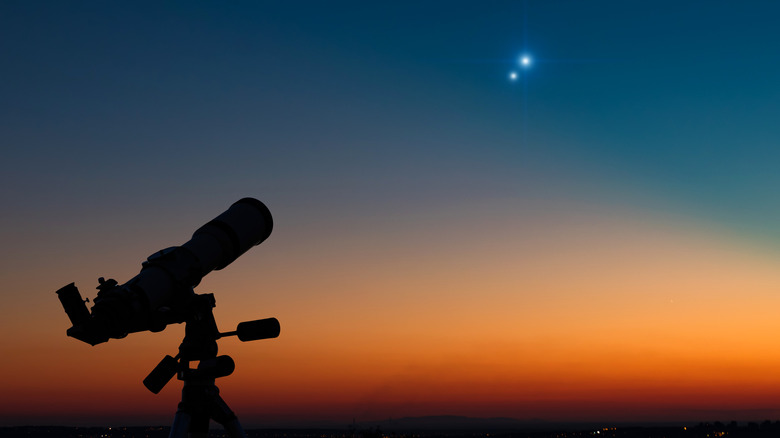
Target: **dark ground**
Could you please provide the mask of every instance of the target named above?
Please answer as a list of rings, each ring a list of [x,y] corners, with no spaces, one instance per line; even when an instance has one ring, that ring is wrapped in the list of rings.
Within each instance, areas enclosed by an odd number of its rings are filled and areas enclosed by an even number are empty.
[[[380,426],[359,430],[355,428],[335,429],[253,429],[245,431],[248,438],[446,438],[450,437],[461,438],[697,438],[740,437],[760,438],[780,437],[780,421],[758,423],[701,423],[687,427],[680,426],[670,427],[606,427],[598,429],[576,430],[499,430],[487,431],[429,430],[417,432],[411,431],[394,432],[382,430]],[[88,427],[23,426],[19,427],[0,427],[0,437],[6,438],[167,438],[170,430],[168,427],[128,427],[110,428]],[[221,429],[213,429],[209,436],[213,438],[228,437]]]

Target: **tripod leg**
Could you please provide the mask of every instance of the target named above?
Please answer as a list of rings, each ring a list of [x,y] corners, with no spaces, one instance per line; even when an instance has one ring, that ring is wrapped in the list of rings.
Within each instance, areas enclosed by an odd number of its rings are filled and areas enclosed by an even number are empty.
[[[177,411],[170,431],[169,438],[187,438],[187,436],[192,419],[189,413],[180,408]]]
[[[217,394],[212,405],[210,414],[212,419],[223,426],[225,430],[231,438],[245,438],[246,436],[244,431],[237,417],[220,396]]]
[[[208,438],[209,430],[209,425],[210,419],[205,413],[201,413],[201,414],[194,416],[191,421],[189,429],[189,438]]]
[[[235,438],[245,438],[246,436],[244,431],[238,419],[239,418],[234,418],[234,419],[224,424],[223,426],[230,437]]]
[[[210,418],[207,411],[202,403],[192,403],[194,396],[201,395],[190,387],[189,390],[184,392],[183,399],[179,404],[169,436],[169,438],[208,438]]]

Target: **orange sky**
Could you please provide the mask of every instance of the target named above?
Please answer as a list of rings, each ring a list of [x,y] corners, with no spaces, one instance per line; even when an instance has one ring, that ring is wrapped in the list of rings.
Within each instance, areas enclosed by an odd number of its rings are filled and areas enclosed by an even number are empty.
[[[720,230],[672,217],[608,205],[596,206],[561,200],[512,209],[497,201],[447,207],[373,222],[379,229],[360,228],[359,220],[328,233],[294,237],[277,214],[275,234],[226,269],[207,276],[197,291],[216,293],[216,319],[225,332],[240,321],[276,316],[283,326],[280,338],[243,344],[234,339],[220,340],[221,352],[235,357],[237,372],[217,382],[226,400],[247,425],[261,425],[282,419],[371,420],[393,417],[444,414],[568,420],[746,420],[780,408],[780,355],[775,338],[780,331],[778,256]],[[94,277],[111,274],[124,282],[136,273],[142,258],[171,241],[154,233],[135,242],[120,235],[118,245],[101,252],[75,251],[74,259],[57,259],[68,248],[53,246],[53,253],[35,253],[35,247],[21,251],[19,270],[5,273],[13,291],[1,327],[4,349],[2,391],[10,395],[1,401],[2,423],[49,421],[70,423],[170,421],[179,397],[180,383],[172,380],[159,396],[149,393],[140,382],[164,354],[174,354],[184,331],[179,325],[160,333],[141,333],[92,347],[65,336],[68,321],[53,291],[74,279],[84,295],[93,297]],[[198,221],[188,219],[174,236],[183,242]],[[23,261],[42,258],[46,268],[34,273]],[[98,244],[100,233],[83,241],[83,248]]]

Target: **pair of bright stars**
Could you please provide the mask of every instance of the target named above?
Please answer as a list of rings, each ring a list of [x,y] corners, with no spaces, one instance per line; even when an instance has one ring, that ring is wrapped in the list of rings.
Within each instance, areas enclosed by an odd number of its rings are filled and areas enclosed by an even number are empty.
[[[518,57],[518,63],[519,67],[523,69],[527,69],[531,67],[532,63],[532,59],[529,55],[525,54]],[[515,81],[519,78],[519,74],[517,70],[512,70],[509,74],[509,81]]]

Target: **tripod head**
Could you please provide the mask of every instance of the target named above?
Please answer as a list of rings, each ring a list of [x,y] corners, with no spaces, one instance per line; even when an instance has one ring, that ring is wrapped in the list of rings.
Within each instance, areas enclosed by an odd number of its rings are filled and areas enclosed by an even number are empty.
[[[229,336],[237,336],[242,342],[279,337],[280,325],[276,318],[269,318],[239,323],[234,331],[222,333],[218,330],[212,310],[215,306],[214,294],[193,294],[187,306],[188,314],[185,320],[185,336],[179,347],[179,353],[174,357],[167,355],[162,360],[143,381],[147,389],[156,394],[177,374],[179,380],[187,381],[204,380],[213,382],[216,378],[231,375],[235,368],[235,364],[232,358],[226,355],[217,356],[218,351],[217,340]],[[190,368],[190,362],[199,361],[197,368]]]

